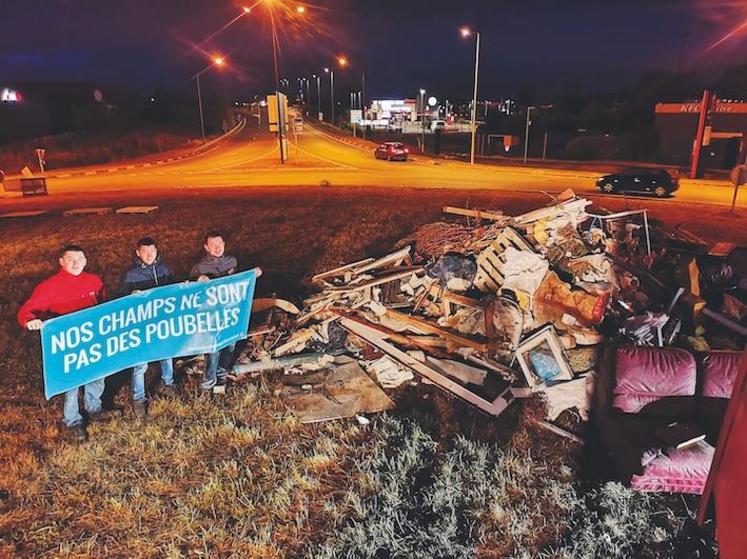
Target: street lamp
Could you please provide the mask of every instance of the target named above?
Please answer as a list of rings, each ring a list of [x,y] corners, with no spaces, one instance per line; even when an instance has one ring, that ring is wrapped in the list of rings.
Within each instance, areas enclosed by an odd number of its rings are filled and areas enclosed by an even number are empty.
[[[425,151],[425,145],[424,141],[425,129],[425,98],[426,90],[421,88],[419,91],[421,97],[421,101],[420,105],[421,109],[421,149],[424,154]]]
[[[470,163],[474,165],[475,157],[476,123],[477,103],[478,80],[479,66],[480,32],[474,32],[470,29],[464,26],[460,31],[462,37],[465,38],[469,37],[474,33],[476,37],[475,64],[472,107],[471,118],[471,136],[470,159]]]
[[[200,76],[214,66],[221,67],[225,65],[225,59],[220,56],[214,56],[212,59],[210,64],[194,76],[196,81],[199,113],[202,138],[204,142],[205,138],[205,132],[203,110],[201,96]]]
[[[324,69],[325,73],[330,73],[331,101],[331,122],[334,127],[334,71],[326,66]]]
[[[320,76],[313,74],[312,77],[316,79],[317,89],[317,118],[320,119],[321,111],[321,106],[320,85]]]
[[[534,106],[527,106],[526,117],[525,135],[524,142],[525,143],[524,148],[524,153],[523,162],[527,163],[528,154],[529,136],[530,129],[531,123],[530,116],[532,111],[537,108]]]

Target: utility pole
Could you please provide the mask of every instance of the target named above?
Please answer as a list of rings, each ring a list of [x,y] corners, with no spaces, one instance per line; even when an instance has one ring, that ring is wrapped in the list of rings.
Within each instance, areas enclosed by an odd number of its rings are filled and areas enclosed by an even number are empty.
[[[476,36],[475,65],[473,95],[473,100],[471,124],[471,140],[470,159],[470,163],[474,165],[475,159],[476,124],[477,104],[478,81],[479,67],[480,35],[477,31]]]
[[[425,153],[425,98],[426,89],[420,89],[421,103],[421,152]]]
[[[202,140],[205,141],[205,133],[203,111],[201,98],[200,77],[199,72],[196,77],[197,90],[198,98],[198,104],[200,120]]]
[[[523,162],[527,164],[528,152],[529,138],[529,134],[531,123],[530,117],[531,111],[536,108],[533,106],[528,106],[527,109],[526,121],[525,132],[525,138],[524,155]]]
[[[275,77],[276,97],[278,121],[278,138],[281,164],[285,163],[284,143],[283,139],[284,121],[284,115],[281,106],[281,97],[279,87],[279,69],[277,52],[278,40],[273,15],[271,10],[270,13],[272,20],[272,31],[273,53],[274,71]]]

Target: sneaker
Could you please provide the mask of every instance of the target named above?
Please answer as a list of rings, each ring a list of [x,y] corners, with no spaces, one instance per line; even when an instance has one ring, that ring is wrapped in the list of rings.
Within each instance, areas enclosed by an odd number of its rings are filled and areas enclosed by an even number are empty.
[[[81,442],[85,442],[87,439],[87,433],[83,424],[77,424],[72,426],[62,425],[61,433],[65,439],[73,441]]]
[[[103,422],[108,421],[112,419],[121,417],[123,416],[123,412],[122,408],[113,408],[111,409],[102,409],[96,412],[89,412],[88,415],[89,422]]]
[[[133,402],[132,406],[134,415],[138,419],[144,419],[148,416],[147,404],[145,400],[138,400]]]
[[[163,398],[174,398],[178,397],[178,391],[175,385],[165,385],[160,388],[159,395]]]

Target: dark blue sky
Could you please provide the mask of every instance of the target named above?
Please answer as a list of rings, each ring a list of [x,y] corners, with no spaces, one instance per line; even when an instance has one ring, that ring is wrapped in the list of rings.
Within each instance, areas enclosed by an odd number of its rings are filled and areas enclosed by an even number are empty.
[[[457,29],[464,24],[477,26],[482,34],[480,97],[513,96],[521,86],[532,85],[540,95],[550,95],[566,89],[606,90],[631,84],[647,69],[676,69],[683,40],[683,33],[687,33],[686,63],[688,68],[715,73],[724,67],[746,62],[747,44],[741,35],[708,52],[704,49],[747,17],[747,2],[732,0],[471,0],[445,2],[438,0],[312,0],[304,17],[277,15],[281,31],[281,74],[289,78],[320,71],[337,52],[346,54],[354,64],[348,70],[335,73],[340,89],[351,88],[365,70],[369,96],[413,96],[421,86],[440,97],[467,96],[472,82],[474,43],[460,39]],[[147,90],[158,84],[187,85],[191,76],[205,66],[204,58],[188,46],[206,37],[239,12],[241,3],[230,0],[2,0],[0,19],[0,85],[4,82],[67,80],[123,83]],[[268,18],[261,10],[251,13],[205,46],[207,50],[228,53],[234,70],[230,73],[211,72],[205,77],[206,87],[248,96],[265,90],[272,85],[271,47]],[[276,0],[293,8],[298,3]]]

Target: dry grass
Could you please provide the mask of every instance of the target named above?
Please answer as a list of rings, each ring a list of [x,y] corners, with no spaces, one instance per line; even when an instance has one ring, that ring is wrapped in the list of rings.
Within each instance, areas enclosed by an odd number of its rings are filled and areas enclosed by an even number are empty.
[[[686,547],[682,528],[688,515],[681,501],[637,494],[615,485],[581,486],[577,480],[576,457],[561,439],[527,426],[527,418],[542,413],[541,403],[515,404],[497,420],[490,420],[430,389],[406,390],[395,416],[377,418],[368,428],[344,421],[305,427],[288,414],[274,394],[275,380],[239,386],[223,399],[200,403],[191,396],[194,379],[187,379],[187,393],[181,401],[153,400],[151,420],[143,425],[128,417],[90,429],[91,442],[80,446],[63,443],[58,437],[59,401],[44,402],[41,392],[38,337],[20,330],[14,320],[16,309],[39,280],[55,270],[55,253],[63,243],[74,242],[88,247],[90,268],[111,288],[131,257],[134,239],[146,234],[154,235],[178,274],[183,276],[200,253],[201,235],[206,229],[221,226],[242,267],[260,265],[265,271],[257,290],[293,297],[314,272],[384,250],[419,225],[437,219],[442,205],[478,204],[509,209],[491,194],[447,192],[413,193],[334,189],[293,191],[278,189],[240,194],[214,193],[191,200],[164,200],[160,212],[147,216],[49,217],[32,222],[3,223],[0,278],[0,557],[541,557],[653,557]],[[506,203],[522,210],[538,201],[515,198]],[[119,404],[128,404],[127,388],[116,395]],[[147,201],[127,196],[127,203]]]
[[[175,130],[159,130],[150,132],[134,131],[103,132],[84,134],[65,134],[18,142],[2,146],[2,155],[0,159],[0,167],[8,175],[18,173],[23,166],[28,166],[33,170],[37,170],[38,163],[35,148],[42,146],[46,149],[46,169],[50,170],[68,167],[106,163],[145,156],[184,146],[190,141],[191,136]]]

